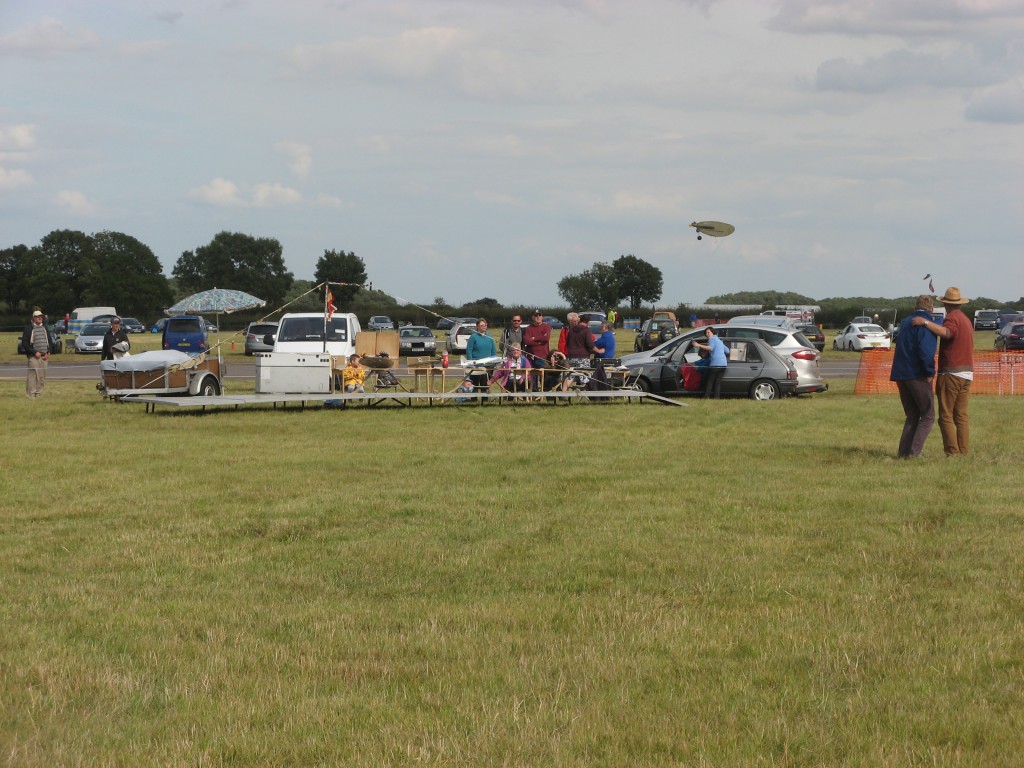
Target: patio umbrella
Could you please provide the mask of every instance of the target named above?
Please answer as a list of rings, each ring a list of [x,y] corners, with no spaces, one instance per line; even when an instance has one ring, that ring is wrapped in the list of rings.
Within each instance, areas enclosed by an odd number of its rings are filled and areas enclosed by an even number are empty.
[[[266,301],[241,291],[228,289],[213,288],[193,294],[164,310],[166,315],[171,316],[186,314],[208,313],[212,312],[216,314],[224,313],[228,314],[238,311],[265,306]]]

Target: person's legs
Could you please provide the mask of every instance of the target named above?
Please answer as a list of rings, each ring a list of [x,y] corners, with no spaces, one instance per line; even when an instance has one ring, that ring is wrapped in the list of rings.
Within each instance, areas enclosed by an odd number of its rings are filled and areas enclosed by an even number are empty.
[[[37,358],[27,358],[26,397],[37,397],[41,393],[44,380],[41,375],[43,361]]]
[[[725,367],[710,367],[703,370],[704,390],[704,398],[707,399],[711,398],[716,399],[720,399],[721,380],[725,372]]]
[[[956,377],[949,377],[955,380],[957,393],[953,404],[952,417],[953,424],[956,431],[956,441],[959,454],[966,455],[969,451],[969,428],[968,409],[971,386],[972,381]]]
[[[919,419],[916,402],[914,398],[908,381],[896,381],[901,403],[905,414],[905,419],[898,447],[898,456],[902,458],[909,457],[915,431],[916,431]]]
[[[957,437],[957,430],[953,420],[953,410],[958,394],[957,382],[962,380],[957,377],[947,374],[936,375],[936,393],[938,404],[938,421],[942,438],[944,451],[947,456],[959,454],[959,447]]]
[[[904,428],[904,438],[901,442],[900,456],[916,457],[921,455],[926,440],[934,424],[935,418],[933,393],[927,379],[916,379],[911,381],[901,382],[901,402],[904,390],[908,393],[909,406],[904,400],[904,407],[907,417],[907,421]]]

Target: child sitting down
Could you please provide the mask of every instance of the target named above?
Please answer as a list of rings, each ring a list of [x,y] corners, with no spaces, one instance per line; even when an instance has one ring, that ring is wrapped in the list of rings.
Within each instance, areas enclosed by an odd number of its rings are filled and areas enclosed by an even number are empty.
[[[342,376],[344,392],[349,393],[365,393],[364,383],[367,371],[360,363],[360,356],[357,354],[352,354],[348,359],[348,363],[342,370]]]

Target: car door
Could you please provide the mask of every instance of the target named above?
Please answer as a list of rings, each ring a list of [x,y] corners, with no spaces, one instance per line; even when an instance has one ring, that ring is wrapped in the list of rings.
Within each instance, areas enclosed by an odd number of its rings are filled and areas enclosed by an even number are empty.
[[[727,340],[730,349],[727,367],[722,380],[722,394],[746,396],[751,383],[761,376],[765,366],[765,362],[760,350],[755,342],[739,339]]]

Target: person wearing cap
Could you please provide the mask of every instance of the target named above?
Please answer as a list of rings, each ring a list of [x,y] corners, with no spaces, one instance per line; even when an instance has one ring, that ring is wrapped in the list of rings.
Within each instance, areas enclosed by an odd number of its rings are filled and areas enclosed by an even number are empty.
[[[945,321],[940,325],[929,318],[915,317],[911,323],[916,326],[923,326],[939,338],[938,366],[935,388],[938,404],[938,420],[946,456],[961,456],[969,453],[969,429],[968,406],[973,373],[974,328],[972,322],[960,308],[970,300],[962,297],[959,287],[949,287],[939,300],[946,310]]]
[[[914,318],[930,319],[933,308],[933,298],[929,295],[922,295],[917,298],[914,312],[902,321],[897,339],[891,367],[890,380],[896,382],[905,416],[905,420],[898,448],[898,457],[903,458],[915,458],[921,455],[926,440],[934,424],[935,419],[934,396],[932,387],[935,370],[936,336],[921,326],[912,325]]]
[[[53,346],[49,331],[44,324],[44,315],[39,309],[33,311],[30,323],[24,329],[22,339],[22,348],[26,354],[28,366],[26,384],[26,397],[31,398],[41,397],[46,381],[46,374],[49,356],[53,351]]]
[[[101,360],[110,360],[119,359],[129,352],[130,346],[130,342],[127,334],[121,327],[121,318],[116,316],[111,319],[111,325],[109,330],[105,334],[103,338]]]
[[[551,326],[544,321],[542,311],[536,308],[532,314],[531,322],[523,330],[522,348],[534,369],[544,368],[550,349]],[[539,374],[535,374],[533,378],[533,388],[536,392],[539,387]]]

